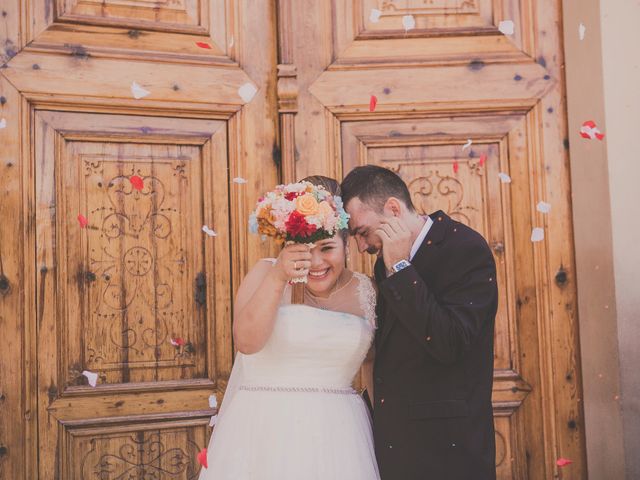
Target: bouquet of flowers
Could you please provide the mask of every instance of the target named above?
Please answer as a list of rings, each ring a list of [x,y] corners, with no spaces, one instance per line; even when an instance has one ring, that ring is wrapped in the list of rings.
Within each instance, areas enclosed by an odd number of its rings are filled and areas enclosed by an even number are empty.
[[[344,210],[341,198],[333,195],[323,186],[304,181],[285,185],[280,185],[259,199],[255,211],[250,215],[249,224],[251,232],[273,237],[280,244],[287,242],[310,244],[323,239],[333,237],[339,230],[347,228],[349,216]]]

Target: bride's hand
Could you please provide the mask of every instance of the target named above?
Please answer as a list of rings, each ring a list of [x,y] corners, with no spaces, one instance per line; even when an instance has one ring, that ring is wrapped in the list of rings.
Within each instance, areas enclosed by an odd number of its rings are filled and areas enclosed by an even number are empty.
[[[311,251],[308,245],[294,243],[284,247],[280,253],[274,266],[282,280],[287,281],[297,278],[307,276],[311,265]]]

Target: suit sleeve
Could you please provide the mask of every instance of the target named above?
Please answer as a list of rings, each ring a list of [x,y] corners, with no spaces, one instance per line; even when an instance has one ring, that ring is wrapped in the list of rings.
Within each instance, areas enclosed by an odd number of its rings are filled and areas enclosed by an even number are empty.
[[[414,265],[408,267],[382,281],[380,285],[380,291],[400,322],[421,344],[435,359],[444,364],[449,364],[458,360],[473,344],[487,322],[493,322],[497,306],[497,288],[494,259],[486,243],[475,240],[458,246],[452,258],[451,271],[446,274],[454,279],[437,298],[425,283]]]

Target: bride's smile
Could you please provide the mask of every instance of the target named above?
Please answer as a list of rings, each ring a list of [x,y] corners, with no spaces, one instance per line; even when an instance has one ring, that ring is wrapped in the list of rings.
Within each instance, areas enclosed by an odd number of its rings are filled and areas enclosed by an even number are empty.
[[[339,234],[335,237],[319,241],[311,251],[312,257],[311,262],[311,266],[308,273],[308,282],[307,287],[313,295],[320,297],[327,297],[339,287],[340,281],[345,270],[344,262],[345,256],[345,244],[341,236]]]

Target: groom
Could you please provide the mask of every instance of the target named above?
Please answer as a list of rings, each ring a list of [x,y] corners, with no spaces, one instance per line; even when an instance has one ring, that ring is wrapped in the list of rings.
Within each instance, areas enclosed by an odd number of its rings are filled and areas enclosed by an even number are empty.
[[[383,480],[495,480],[495,442],[491,398],[492,389],[494,324],[498,300],[495,263],[490,249],[480,234],[439,211],[427,217],[419,216],[413,206],[408,188],[397,174],[381,167],[369,165],[352,169],[341,185],[343,202],[350,217],[349,226],[360,251],[377,255],[375,277],[379,292],[377,303],[378,328],[375,342],[373,422],[377,460]]]

